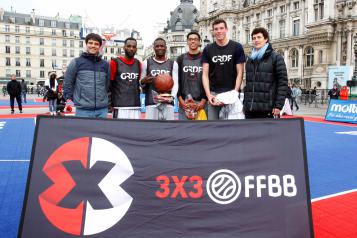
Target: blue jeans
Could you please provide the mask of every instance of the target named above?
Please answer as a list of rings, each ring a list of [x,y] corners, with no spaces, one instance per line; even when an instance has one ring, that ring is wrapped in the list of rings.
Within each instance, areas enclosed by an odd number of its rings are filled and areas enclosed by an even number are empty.
[[[89,110],[82,109],[78,108],[76,108],[76,111],[75,116],[80,117],[97,118],[107,118],[108,110],[108,108],[97,109]]]
[[[50,100],[49,101],[49,110],[50,112],[54,112],[54,114],[57,110],[57,101],[56,99],[52,99]]]

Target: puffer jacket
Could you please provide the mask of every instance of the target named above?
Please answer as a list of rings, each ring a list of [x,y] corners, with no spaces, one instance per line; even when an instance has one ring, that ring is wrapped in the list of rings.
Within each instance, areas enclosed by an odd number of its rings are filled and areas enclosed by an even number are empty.
[[[271,112],[273,108],[277,108],[281,110],[283,108],[288,88],[288,83],[286,66],[283,57],[274,51],[270,44],[261,60],[253,60],[249,57],[245,65],[246,72],[246,85],[244,89],[244,110],[252,112],[262,112],[267,113]]]
[[[87,110],[101,109],[108,106],[108,90],[110,74],[109,70],[110,70],[108,62],[97,56],[91,55],[87,53],[83,53],[80,57],[73,59],[67,68],[64,79],[63,92],[65,99],[71,99],[76,107]]]
[[[9,94],[9,95],[13,96],[17,96],[21,94],[21,84],[16,80],[10,80],[7,85],[7,90]]]

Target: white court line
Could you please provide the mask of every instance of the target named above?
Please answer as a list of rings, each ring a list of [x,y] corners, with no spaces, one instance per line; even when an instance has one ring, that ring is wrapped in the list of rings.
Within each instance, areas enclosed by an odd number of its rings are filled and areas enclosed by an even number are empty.
[[[30,162],[30,160],[0,160],[0,164],[2,162]]]
[[[357,192],[357,189],[352,189],[354,190],[350,190],[338,193],[325,196],[317,198],[311,200],[311,202],[314,202],[327,199],[343,195],[355,192]]]
[[[335,134],[341,134],[348,135],[352,135],[356,136],[357,135],[357,131],[346,131],[344,132],[335,132]]]

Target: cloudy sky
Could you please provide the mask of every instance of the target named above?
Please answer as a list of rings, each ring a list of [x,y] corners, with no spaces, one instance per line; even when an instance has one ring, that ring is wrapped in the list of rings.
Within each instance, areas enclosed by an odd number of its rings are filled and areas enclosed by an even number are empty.
[[[166,23],[166,21],[170,16],[170,11],[174,10],[176,6],[180,4],[180,0],[105,0],[101,1],[67,0],[50,0],[46,1],[42,0],[1,0],[0,6],[7,11],[13,10],[20,13],[30,13],[34,8],[37,15],[46,16],[56,16],[58,12],[61,18],[65,18],[74,15],[88,16],[88,25],[100,27],[113,26],[120,28],[126,28],[138,30],[143,37],[145,46],[148,46],[155,39],[157,31],[162,30]],[[194,4],[199,10],[199,0],[194,0]]]

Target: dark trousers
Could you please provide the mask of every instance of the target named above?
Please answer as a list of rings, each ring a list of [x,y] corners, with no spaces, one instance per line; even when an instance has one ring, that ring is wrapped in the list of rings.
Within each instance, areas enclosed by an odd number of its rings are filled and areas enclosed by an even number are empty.
[[[294,103],[296,108],[298,111],[299,107],[298,105],[295,97],[292,97],[290,100],[290,106],[292,111],[293,109]]]
[[[15,95],[17,96],[11,95],[10,96],[10,102],[11,110],[14,111],[14,103],[15,97],[20,111],[22,111],[22,107],[21,94],[19,95]]]
[[[274,118],[271,112],[257,112],[245,111],[245,118],[247,119],[264,118]]]

